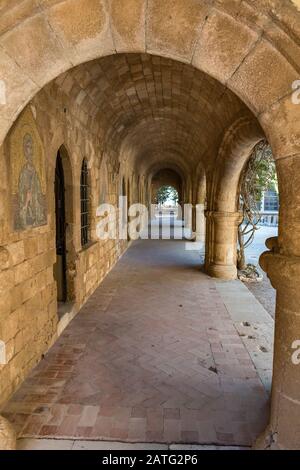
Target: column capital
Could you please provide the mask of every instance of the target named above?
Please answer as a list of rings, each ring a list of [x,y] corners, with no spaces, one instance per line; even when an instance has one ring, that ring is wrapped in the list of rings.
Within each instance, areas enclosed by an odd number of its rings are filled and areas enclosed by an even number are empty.
[[[276,289],[280,290],[282,287],[290,289],[294,289],[300,293],[299,285],[300,273],[300,257],[293,256],[289,256],[282,254],[278,252],[273,249],[272,251],[267,251],[262,254],[259,261],[261,267],[267,274],[271,282],[272,286]]]

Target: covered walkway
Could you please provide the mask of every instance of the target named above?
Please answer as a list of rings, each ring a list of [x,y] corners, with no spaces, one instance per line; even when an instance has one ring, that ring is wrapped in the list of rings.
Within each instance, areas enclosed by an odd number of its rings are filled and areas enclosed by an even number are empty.
[[[57,438],[91,440],[108,440],[128,442],[187,443],[250,446],[265,428],[268,418],[268,375],[271,379],[272,337],[273,321],[247,289],[238,281],[223,281],[213,280],[201,271],[198,252],[186,251],[184,241],[135,241],[37,367],[33,371],[7,405],[3,413],[14,425],[21,437]]]
[[[225,446],[251,445],[260,433],[255,449],[300,449],[300,84],[300,0],[50,0],[1,0],[0,5],[0,309],[0,410],[9,420],[0,415],[0,449],[16,448],[15,428],[21,436],[106,440],[157,443],[213,443]],[[275,160],[280,204],[278,237],[269,238],[259,263],[276,292],[276,308],[262,288],[260,294],[274,321],[247,288],[237,281],[237,228],[242,221],[239,202],[242,177],[251,157],[261,145],[267,145]],[[151,240],[129,243],[136,238],[123,229],[127,222],[134,222],[136,203],[140,215],[148,214],[147,221],[140,221],[139,228],[147,227],[160,184],[176,190],[184,221],[188,221],[199,247],[197,252],[185,250],[184,242]],[[271,412],[266,412],[272,377]]]

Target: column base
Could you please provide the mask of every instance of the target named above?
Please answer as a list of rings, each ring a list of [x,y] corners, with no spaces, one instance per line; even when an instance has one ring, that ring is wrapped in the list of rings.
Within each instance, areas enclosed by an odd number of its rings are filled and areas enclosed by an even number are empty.
[[[277,433],[272,430],[270,424],[263,433],[258,437],[253,446],[254,451],[255,450],[280,450],[280,448],[277,443]]]
[[[234,265],[224,265],[210,264],[207,269],[207,274],[211,276],[212,277],[221,279],[226,280],[233,280],[237,279],[237,267]]]

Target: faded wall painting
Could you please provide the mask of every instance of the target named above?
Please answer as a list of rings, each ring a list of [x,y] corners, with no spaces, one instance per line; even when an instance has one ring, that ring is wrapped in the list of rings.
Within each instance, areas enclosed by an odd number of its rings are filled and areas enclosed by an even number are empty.
[[[17,122],[10,136],[9,144],[10,146],[10,174],[12,193],[12,208],[13,226],[15,230],[23,230],[47,224],[46,191],[46,183],[45,164],[44,149],[36,127],[34,119],[30,110],[26,109]]]
[[[99,200],[99,204],[104,204],[109,202],[108,199],[109,194],[108,193],[109,184],[108,181],[108,172],[107,165],[105,161],[102,161],[100,168],[100,183]]]

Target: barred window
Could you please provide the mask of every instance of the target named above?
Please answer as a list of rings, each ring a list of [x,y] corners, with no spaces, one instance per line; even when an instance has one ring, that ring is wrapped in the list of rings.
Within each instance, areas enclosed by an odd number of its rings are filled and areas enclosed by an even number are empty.
[[[86,246],[89,241],[89,198],[88,169],[86,160],[84,159],[82,164],[81,173],[80,189],[81,209],[81,241],[82,247]]]

